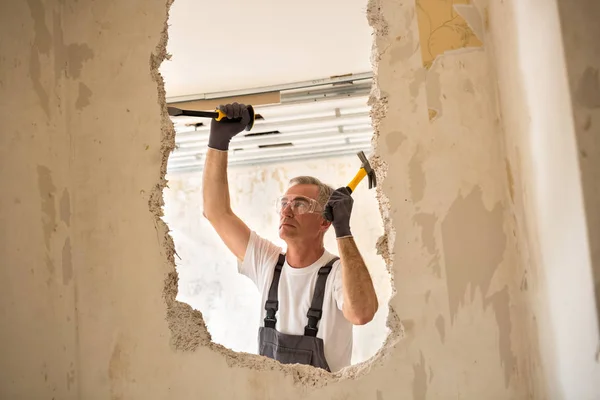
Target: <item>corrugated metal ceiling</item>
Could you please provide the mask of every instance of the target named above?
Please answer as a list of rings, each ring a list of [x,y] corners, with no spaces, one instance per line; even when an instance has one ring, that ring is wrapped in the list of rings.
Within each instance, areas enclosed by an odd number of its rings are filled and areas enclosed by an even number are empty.
[[[360,80],[331,84],[315,84],[308,88],[281,90],[281,104],[253,106],[257,113],[262,115],[264,119],[256,121],[253,129],[249,132],[244,131],[234,138],[230,146],[229,165],[251,165],[309,158],[354,154],[360,151],[369,152],[373,133],[367,102],[371,86],[371,79],[368,75]],[[201,118],[180,116],[172,118],[176,132],[176,148],[170,157],[167,171],[171,174],[182,172],[202,170],[207,147],[210,120]]]

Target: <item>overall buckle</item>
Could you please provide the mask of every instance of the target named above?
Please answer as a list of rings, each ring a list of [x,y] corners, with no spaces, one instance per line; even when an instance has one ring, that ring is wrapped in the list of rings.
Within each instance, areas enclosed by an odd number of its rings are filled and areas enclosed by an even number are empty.
[[[315,318],[318,320],[320,320],[322,316],[322,310],[315,309],[313,308],[309,308],[307,315],[308,318]]]

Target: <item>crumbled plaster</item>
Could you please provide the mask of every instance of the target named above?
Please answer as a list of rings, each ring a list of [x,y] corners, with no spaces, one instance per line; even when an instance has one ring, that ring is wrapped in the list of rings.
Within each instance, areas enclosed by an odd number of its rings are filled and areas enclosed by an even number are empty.
[[[378,253],[382,255],[388,267],[392,281],[392,298],[395,291],[393,283],[393,272],[390,267],[393,262],[393,250],[395,235],[390,214],[390,202],[382,188],[387,172],[387,165],[378,154],[381,122],[385,117],[387,110],[387,95],[380,90],[377,73],[381,55],[383,51],[379,48],[379,38],[384,37],[388,34],[388,26],[381,12],[380,0],[370,0],[368,4],[367,15],[369,22],[375,33],[371,58],[374,72],[372,89],[368,102],[374,135],[372,140],[373,154],[369,161],[376,174],[377,185],[376,190],[385,233],[378,241],[377,246]],[[391,145],[396,151],[406,137],[400,132],[395,132],[388,137],[395,137],[396,142]]]
[[[378,148],[381,129],[381,121],[385,118],[388,103],[386,94],[380,91],[378,76],[379,63],[381,59],[381,54],[386,51],[389,47],[380,48],[381,43],[380,38],[388,36],[388,25],[381,10],[380,0],[370,0],[368,4],[367,15],[369,22],[375,33],[375,37],[371,59],[374,72],[372,90],[368,102],[374,134],[372,141],[373,150],[370,163],[376,174],[377,185],[376,190],[385,233],[377,242],[377,251],[383,258],[389,271],[392,288],[390,300],[396,295],[396,288],[394,283],[393,264],[393,251],[395,239],[395,231],[390,211],[390,203],[389,199],[383,190],[383,183],[387,174],[387,165],[379,155]],[[389,306],[389,313],[387,325],[389,332],[387,340],[373,360],[377,360],[378,354],[387,352],[389,348],[393,346],[406,335],[404,327],[393,307]],[[396,150],[406,138],[401,132],[393,132],[394,137],[399,139],[391,146]]]

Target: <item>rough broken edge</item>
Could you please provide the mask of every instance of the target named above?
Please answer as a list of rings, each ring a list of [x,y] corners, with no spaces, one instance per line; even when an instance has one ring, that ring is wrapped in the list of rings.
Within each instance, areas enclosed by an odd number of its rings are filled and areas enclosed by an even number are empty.
[[[387,37],[389,32],[387,21],[385,21],[381,7],[381,0],[369,0],[367,11],[369,25],[373,28],[375,35],[372,48],[371,61],[373,68],[373,84],[368,103],[371,108],[370,115],[374,134],[372,140],[372,155],[370,163],[376,174],[377,185],[376,190],[379,207],[384,227],[384,234],[377,241],[377,253],[382,256],[390,276],[391,294],[388,303],[388,317],[386,325],[389,330],[385,342],[376,354],[364,363],[382,363],[384,354],[390,353],[392,348],[405,336],[404,329],[399,317],[391,306],[391,300],[396,296],[396,290],[394,282],[393,263],[395,237],[396,235],[390,211],[390,201],[383,189],[383,185],[387,172],[387,164],[378,153],[378,147],[381,122],[386,118],[388,101],[387,96],[381,93],[378,76],[380,59],[383,52],[379,50],[378,41]]]
[[[282,371],[287,377],[291,376],[294,384],[312,388],[319,388],[341,380],[357,378],[369,372],[373,366],[382,364],[385,358],[389,356],[391,348],[404,336],[402,325],[395,311],[389,306],[389,316],[386,324],[389,332],[383,345],[372,358],[332,374],[312,367],[300,365],[284,365],[262,356],[252,354],[236,352],[213,342],[200,311],[194,309],[189,305],[176,300],[178,289],[178,275],[175,265],[175,247],[167,225],[162,219],[164,202],[163,191],[167,186],[166,173],[169,156],[175,146],[175,130],[167,111],[164,81],[159,71],[162,62],[171,58],[166,50],[168,41],[168,21],[170,8],[174,0],[166,0],[166,13],[160,40],[150,58],[150,70],[153,80],[157,83],[158,99],[161,110],[161,150],[162,156],[159,179],[153,189],[148,202],[149,209],[155,217],[155,224],[162,250],[166,257],[166,276],[164,280],[163,295],[166,307],[166,320],[171,332],[170,344],[175,351],[196,351],[201,345],[223,355],[228,366],[244,367],[261,371]],[[395,294],[391,269],[392,261],[392,251],[395,234],[389,212],[389,201],[379,187],[377,191],[386,234],[378,242],[377,249],[384,259],[392,282],[392,298]],[[385,115],[387,98],[380,96],[376,76],[369,102],[372,107],[371,116],[375,133],[373,138],[374,154],[379,133],[379,122]],[[380,0],[369,0],[367,11],[368,21],[375,31],[376,38],[387,36],[387,26],[381,13]],[[382,182],[385,176],[386,164],[376,155],[370,162],[375,167],[378,182]],[[379,57],[375,56],[372,61],[376,72]],[[373,53],[378,55],[376,41],[373,46]]]

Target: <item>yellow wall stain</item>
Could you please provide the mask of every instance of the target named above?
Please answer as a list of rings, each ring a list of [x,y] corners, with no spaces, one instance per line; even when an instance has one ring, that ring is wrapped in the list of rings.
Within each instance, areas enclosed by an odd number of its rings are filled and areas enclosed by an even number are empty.
[[[464,18],[458,14],[454,8],[454,5],[461,4],[470,4],[470,0],[416,0],[417,15],[423,64],[425,68],[429,69],[436,57],[447,51],[470,47],[482,47],[483,43],[477,37]]]

